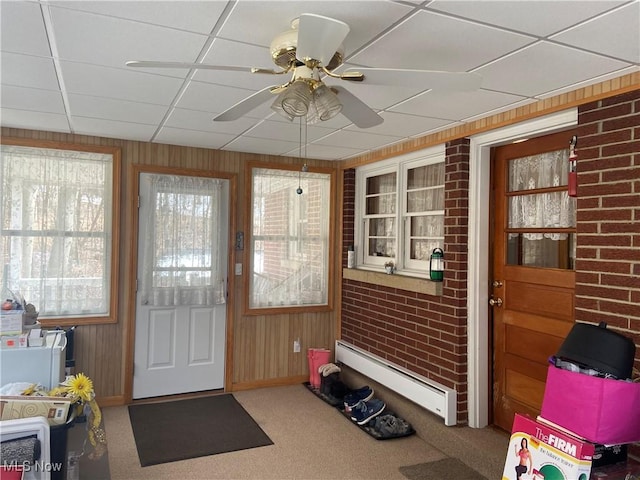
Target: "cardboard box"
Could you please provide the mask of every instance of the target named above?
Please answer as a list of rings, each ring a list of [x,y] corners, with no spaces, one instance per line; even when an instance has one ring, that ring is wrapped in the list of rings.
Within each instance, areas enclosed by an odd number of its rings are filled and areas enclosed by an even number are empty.
[[[623,462],[627,460],[627,444],[607,445],[594,443],[594,453],[592,459],[592,472],[595,467],[603,466]],[[576,437],[585,442],[592,443],[587,439],[578,435],[571,431],[552,422],[541,416],[537,416],[537,421],[547,425],[555,429]]]
[[[71,404],[71,400],[66,398],[56,397],[18,396],[0,396],[0,420],[7,420],[41,416],[46,418],[50,425],[54,426],[64,424],[67,420]]]
[[[518,453],[525,444],[530,455],[525,463],[526,473],[522,468],[521,480],[588,480],[590,475],[594,445],[584,441],[524,415],[516,413],[503,473],[502,480],[516,480],[517,476],[516,467],[520,467],[522,461],[526,456],[519,457]]]

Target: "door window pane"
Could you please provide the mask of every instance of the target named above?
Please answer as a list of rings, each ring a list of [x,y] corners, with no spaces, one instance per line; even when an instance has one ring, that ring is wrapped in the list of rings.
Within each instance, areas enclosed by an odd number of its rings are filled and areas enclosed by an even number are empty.
[[[508,224],[508,228],[574,228],[576,223],[575,210],[576,201],[575,197],[569,197],[568,192],[564,190],[562,191],[536,194],[512,196],[508,198],[508,209],[509,213]]]
[[[569,148],[561,150],[512,159],[509,163],[509,186],[508,191],[512,192],[526,190],[554,187],[567,185],[568,179],[568,164]]]
[[[554,234],[555,238],[549,238],[542,233],[523,233],[519,234],[509,234],[507,245],[507,264],[514,265],[536,267],[570,269],[574,269],[576,241],[576,237],[574,233],[562,234]]]
[[[509,160],[509,181],[507,202],[508,220],[507,263],[511,265],[552,268],[573,269],[575,254],[575,236],[573,232],[576,224],[576,197],[569,197],[567,189],[569,148],[550,152]]]

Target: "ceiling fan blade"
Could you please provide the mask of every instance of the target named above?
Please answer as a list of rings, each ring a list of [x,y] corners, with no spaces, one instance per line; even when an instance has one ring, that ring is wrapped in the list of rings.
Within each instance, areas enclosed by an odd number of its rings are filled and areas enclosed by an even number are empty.
[[[127,61],[125,66],[137,68],[172,68],[195,69],[204,69],[224,71],[234,71],[254,73],[263,73],[278,74],[286,72],[284,71],[274,71],[274,70],[242,66],[228,66],[193,63],[176,62],[156,61]]]
[[[322,65],[328,65],[336,52],[348,34],[350,27],[344,22],[324,16],[313,14],[302,14],[299,19],[298,30],[298,38],[296,50],[296,57],[303,62],[307,59],[314,59],[320,61]]]
[[[423,70],[403,69],[371,68],[359,68],[357,69],[349,69],[346,73],[352,73],[359,72],[364,74],[364,82],[370,84],[389,85],[425,89],[464,91],[476,90],[481,87],[482,79],[480,75],[474,73],[460,72],[450,72]]]
[[[343,107],[341,113],[351,121],[359,128],[369,128],[383,123],[383,118],[358,98],[347,90],[339,86],[332,86],[331,89],[335,91]]]
[[[213,119],[215,121],[229,121],[236,120],[248,113],[262,104],[272,97],[272,89],[277,87],[269,86],[253,94],[234,105]]]

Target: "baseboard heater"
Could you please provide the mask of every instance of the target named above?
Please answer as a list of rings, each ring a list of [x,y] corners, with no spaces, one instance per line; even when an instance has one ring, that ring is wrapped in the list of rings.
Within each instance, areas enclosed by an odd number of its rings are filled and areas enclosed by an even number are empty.
[[[450,426],[456,425],[457,421],[456,408],[456,391],[385,360],[380,357],[361,349],[342,340],[336,340],[336,361],[344,364],[421,406],[444,419],[445,425]]]

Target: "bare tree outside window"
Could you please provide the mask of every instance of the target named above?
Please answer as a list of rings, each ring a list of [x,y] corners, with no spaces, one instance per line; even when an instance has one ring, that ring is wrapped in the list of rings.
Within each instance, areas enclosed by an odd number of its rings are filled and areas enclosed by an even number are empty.
[[[9,145],[2,145],[0,176],[0,254],[3,266],[2,275],[3,291],[22,297],[39,311],[39,318],[56,317],[107,317],[113,314],[112,280],[113,268],[114,161],[113,155],[107,153]]]

